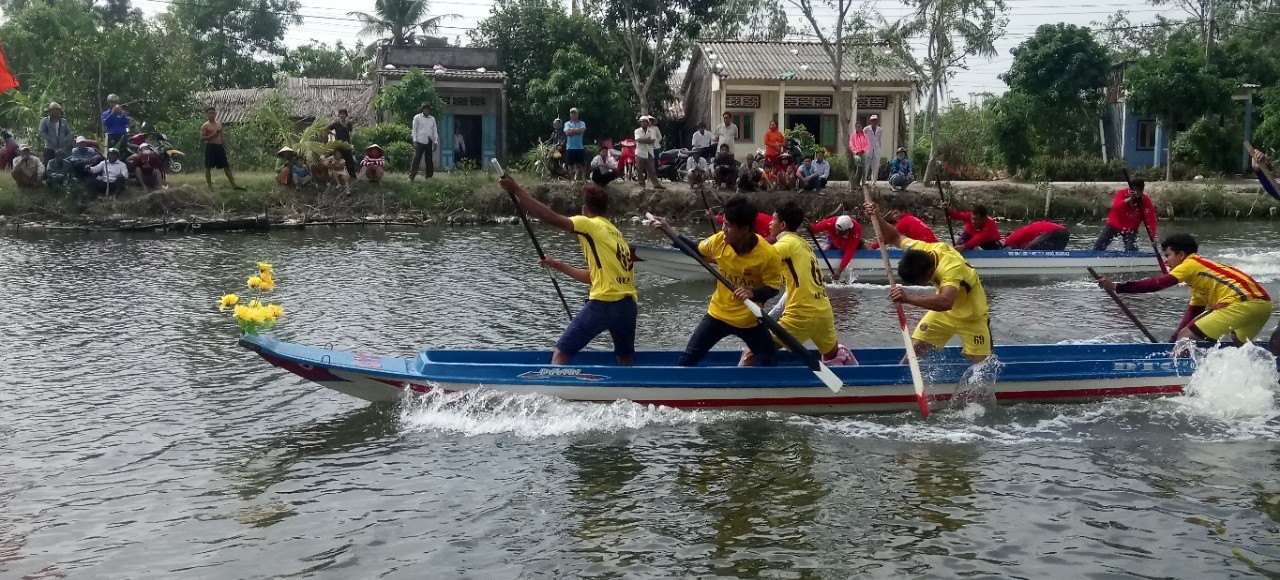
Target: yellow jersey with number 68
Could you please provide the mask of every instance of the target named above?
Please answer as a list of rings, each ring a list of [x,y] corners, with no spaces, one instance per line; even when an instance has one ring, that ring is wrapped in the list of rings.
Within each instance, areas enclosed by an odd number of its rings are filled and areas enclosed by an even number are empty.
[[[637,292],[634,283],[634,267],[631,257],[631,249],[614,224],[606,218],[598,216],[592,217],[577,215],[570,217],[580,243],[588,268],[591,284],[589,299],[607,302],[613,302],[629,297],[636,300]]]
[[[781,262],[777,251],[762,237],[756,235],[757,243],[749,253],[739,255],[726,241],[722,231],[700,242],[698,251],[705,257],[714,258],[722,275],[736,286],[753,291],[766,286],[776,288],[781,287]],[[717,283],[708,308],[708,315],[737,328],[749,328],[758,324],[758,320],[741,301],[737,300],[724,284]]]
[[[818,316],[832,317],[832,307],[825,289],[822,272],[815,254],[811,245],[793,232],[782,232],[774,246],[781,260],[783,279],[786,290],[785,316],[801,321],[808,320]]]
[[[977,272],[964,258],[958,250],[943,243],[928,243],[902,236],[899,246],[906,250],[917,250],[927,252],[934,258],[935,270],[931,283],[939,293],[943,287],[950,286],[956,288],[959,292],[949,313],[956,317],[968,319],[988,315],[987,297]]]

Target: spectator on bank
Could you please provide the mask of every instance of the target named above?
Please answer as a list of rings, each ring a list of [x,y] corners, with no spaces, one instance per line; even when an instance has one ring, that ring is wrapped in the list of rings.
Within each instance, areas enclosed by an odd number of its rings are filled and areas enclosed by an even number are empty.
[[[167,182],[164,170],[164,162],[149,143],[144,143],[139,148],[138,154],[132,158],[132,163],[135,176],[144,192],[161,187],[167,188]]]
[[[748,154],[745,161],[740,167],[738,172],[737,189],[739,193],[748,192],[756,192],[761,189],[765,171],[761,166],[759,159],[753,154]]]
[[[733,191],[737,175],[738,164],[731,148],[727,144],[719,146],[719,150],[714,160],[714,166],[715,184],[717,189],[725,188]]]
[[[776,121],[770,121],[768,131],[764,134],[765,156],[765,163],[771,165],[776,163],[778,158],[782,153],[786,143],[786,139],[783,133],[779,129]]]
[[[805,156],[802,162],[796,171],[797,183],[797,187],[804,191],[814,191],[818,189],[818,173],[812,156]]]
[[[820,149],[813,164],[817,172],[817,178],[818,176],[816,191],[821,192],[827,186],[830,176],[831,166],[826,157],[826,149]]]
[[[727,144],[731,152],[735,149],[736,141],[739,137],[739,128],[733,123],[731,114],[726,112],[722,115],[723,124],[717,127],[713,132],[716,139],[717,149]]]
[[[655,147],[660,146],[662,135],[659,129],[653,125],[654,118],[648,115],[642,115],[639,119],[640,127],[635,130],[637,178],[642,187],[647,179],[652,183],[653,189],[662,190],[666,188],[659,183],[656,168],[656,160]]]
[[[889,182],[892,189],[896,191],[905,190],[908,185],[914,181],[914,176],[911,162],[904,147],[899,147],[895,157],[890,164],[890,171]]]
[[[565,152],[565,164],[571,179],[575,181],[580,181],[584,179],[587,160],[585,156],[585,139],[586,123],[579,118],[579,111],[576,107],[569,110],[570,120],[563,125],[566,137]]]
[[[865,173],[870,176],[870,182],[874,186],[878,180],[882,156],[883,134],[883,130],[880,125],[880,120],[878,115],[871,115],[869,118],[869,123],[862,131],[867,138],[868,144]]]
[[[596,184],[602,187],[606,186],[619,177],[618,166],[619,168],[619,159],[613,155],[612,144],[612,140],[605,140],[601,145],[598,155],[593,158],[590,164],[590,176],[592,181]]]
[[[310,185],[313,181],[311,170],[303,155],[296,155],[292,160],[289,168],[292,180],[295,189]]]
[[[224,170],[225,177],[235,190],[245,190],[246,188],[237,184],[229,164],[229,155],[227,149],[224,125],[216,119],[216,109],[212,107],[206,107],[207,121],[201,126],[200,139],[205,145],[204,159],[205,163],[205,174],[207,187],[212,191],[212,170],[220,168]]]
[[[50,189],[57,190],[64,188],[73,176],[73,168],[70,162],[66,158],[66,152],[62,150],[57,150],[53,159],[48,162],[45,168],[45,183]]]
[[[102,114],[102,122],[107,139],[106,147],[111,148],[118,148],[125,147],[124,141],[127,136],[131,122],[131,118],[124,108],[117,95],[110,94],[107,101],[108,107]]]
[[[697,149],[692,149],[686,163],[687,179],[692,188],[702,188],[711,171],[707,161],[702,155],[701,151]]]
[[[459,161],[466,158],[467,148],[464,136],[462,135],[460,127],[455,126],[454,135],[454,144],[455,164]]]
[[[369,145],[366,149],[365,154],[361,162],[362,170],[362,175],[369,183],[378,183],[383,179],[385,172],[385,154],[383,150],[377,143]]]
[[[424,103],[419,114],[412,119],[412,136],[414,143],[414,155],[409,174],[410,182],[415,179],[420,163],[424,166],[424,177],[428,179],[434,177],[434,164],[433,155],[439,143],[438,129],[435,117],[431,113],[430,104]]]
[[[350,145],[354,124],[349,118],[347,109],[338,109],[338,117],[327,128],[328,133],[333,135],[334,140],[342,143],[344,145],[334,148],[343,160],[347,174],[354,179],[356,175],[356,164],[353,151]]]
[[[3,142],[3,147],[0,147],[0,170],[7,170],[11,169],[14,161],[18,155],[19,151],[19,146],[11,133],[7,131],[0,131],[0,138]]]
[[[783,153],[779,158],[775,168],[774,182],[772,189],[779,191],[789,191],[795,189],[797,178],[797,167],[792,161],[792,156],[788,153]]]
[[[31,154],[31,150],[29,146],[24,145],[19,148],[18,156],[14,161],[11,175],[16,185],[20,188],[26,189],[37,188],[41,186],[44,167],[40,160]]]
[[[277,164],[277,185],[285,187],[294,185],[292,168],[297,155],[295,151],[291,147],[285,146],[278,150],[276,156],[283,161]]]
[[[708,130],[705,122],[699,122],[697,128],[691,139],[691,145],[692,149],[699,150],[705,158],[713,156],[716,150],[714,143],[714,135]]]
[[[850,155],[848,172],[850,177],[850,183],[860,186],[865,179],[866,173],[866,157],[870,145],[861,123],[855,122],[853,131],[850,135],[849,148]]]
[[[89,146],[88,140],[83,136],[77,136],[75,140],[76,145],[71,151],[69,161],[72,167],[73,174],[79,177],[86,177],[90,175],[89,168],[101,161],[101,157],[97,150]]]
[[[128,166],[119,160],[119,151],[115,149],[108,149],[106,158],[89,169],[90,173],[95,174],[94,187],[96,191],[109,195],[117,195],[125,189],[128,177]]]
[[[63,115],[62,107],[57,102],[51,102],[48,107],[48,115],[42,118],[39,124],[38,132],[43,145],[43,161],[47,163],[54,158],[57,151],[67,151],[71,145],[71,134],[68,121]]]

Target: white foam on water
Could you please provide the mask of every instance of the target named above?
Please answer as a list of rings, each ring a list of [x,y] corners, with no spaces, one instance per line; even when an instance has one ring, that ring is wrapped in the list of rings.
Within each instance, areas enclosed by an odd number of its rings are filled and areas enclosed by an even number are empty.
[[[1280,371],[1277,371],[1276,360],[1267,350],[1253,344],[1238,347],[1215,347],[1195,353],[1197,367],[1179,402],[1195,412],[1226,421],[1244,420],[1265,421],[1280,415],[1276,402],[1276,392],[1280,384]]]
[[[1110,344],[1128,343],[1133,342],[1133,332],[1126,331],[1124,332],[1118,332],[1102,334],[1095,337],[1082,339],[1068,339],[1062,340],[1056,343],[1062,345]]]
[[[1236,250],[1238,251],[1219,254],[1218,260],[1243,271],[1260,282],[1271,282],[1280,281],[1280,251],[1262,251]]]
[[[611,432],[639,429],[645,427],[702,423],[726,417],[727,413],[711,411],[682,411],[677,409],[619,401],[610,404],[570,402],[546,395],[517,395],[482,389],[452,393],[434,393],[405,399],[400,406],[400,424],[406,431],[439,431],[471,436],[494,434],[507,434],[525,438],[554,437],[586,432]]]

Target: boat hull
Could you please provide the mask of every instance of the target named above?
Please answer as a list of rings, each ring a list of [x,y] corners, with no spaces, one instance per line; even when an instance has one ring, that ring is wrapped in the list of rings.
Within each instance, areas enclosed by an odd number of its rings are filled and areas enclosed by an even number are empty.
[[[1048,251],[1018,250],[996,250],[992,251],[974,251],[965,254],[965,258],[985,278],[1048,277],[1088,276],[1086,268],[1092,267],[1101,274],[1113,274],[1155,272],[1159,269],[1156,255],[1149,253],[1099,252],[1080,250]],[[711,280],[712,276],[694,260],[674,248],[633,244],[636,255],[635,266],[641,270],[680,280]],[[887,281],[882,259],[878,251],[857,251],[848,268],[858,281],[879,282]],[[832,249],[824,252],[833,265],[838,264],[843,254]],[[902,253],[900,249],[890,249],[890,258],[895,266]]]
[[[374,356],[286,343],[266,335],[246,337],[240,342],[274,365],[336,391],[371,402],[396,401],[410,395],[436,391],[453,392],[484,389],[508,393],[548,395],[569,401],[608,403],[621,400],[686,409],[751,409],[811,414],[909,411],[917,406],[908,368],[898,363],[902,349],[880,348],[855,351],[864,365],[834,369],[846,385],[839,393],[831,393],[810,371],[789,358],[780,366],[764,368],[736,368],[738,352],[714,351],[700,367],[668,366],[678,352],[640,352],[633,368],[606,364],[612,353],[583,352],[574,366],[550,366],[550,353],[526,351],[424,351],[414,359]],[[968,361],[951,348],[925,358],[928,391],[933,402],[946,402],[958,393],[979,392],[1000,402],[1069,403],[1117,397],[1180,395],[1194,370],[1192,360],[1168,358],[1169,345],[1029,345],[996,348],[1001,361],[984,380],[973,381]]]

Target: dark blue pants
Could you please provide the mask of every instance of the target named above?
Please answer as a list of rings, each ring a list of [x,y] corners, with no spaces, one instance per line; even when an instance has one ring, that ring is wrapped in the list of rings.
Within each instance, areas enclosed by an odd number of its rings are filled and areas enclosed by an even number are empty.
[[[721,340],[731,335],[736,336],[744,341],[747,347],[754,354],[757,364],[761,366],[774,366],[777,362],[777,346],[768,328],[761,323],[749,328],[737,328],[706,314],[695,330],[677,364],[681,366],[696,366],[707,353]]]
[[[635,331],[637,315],[637,305],[635,300],[629,297],[617,301],[607,302],[596,300],[588,300],[585,307],[575,315],[555,346],[562,353],[569,356],[577,355],[592,340],[604,332],[608,331],[614,344],[614,353],[619,357],[631,357],[635,351]]]

